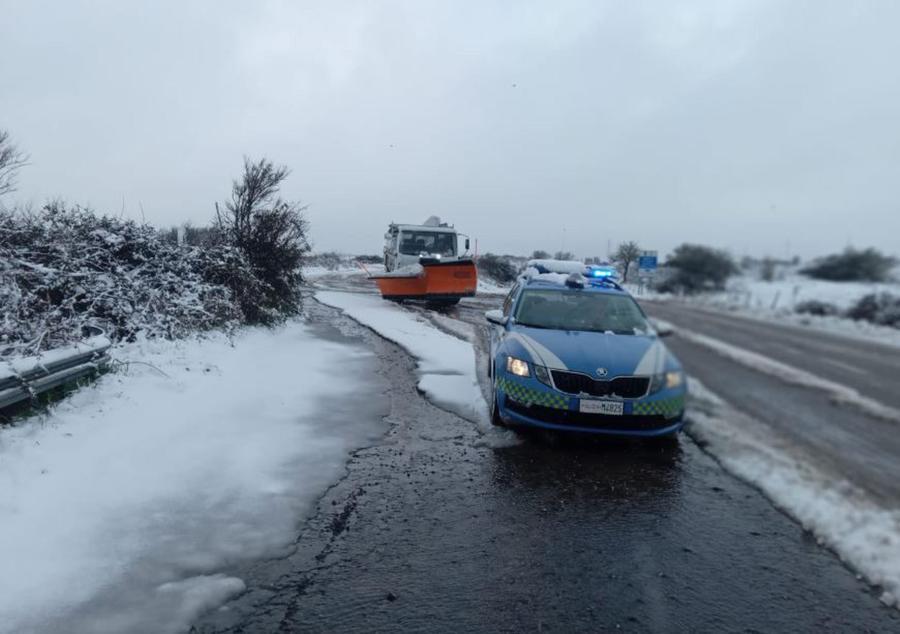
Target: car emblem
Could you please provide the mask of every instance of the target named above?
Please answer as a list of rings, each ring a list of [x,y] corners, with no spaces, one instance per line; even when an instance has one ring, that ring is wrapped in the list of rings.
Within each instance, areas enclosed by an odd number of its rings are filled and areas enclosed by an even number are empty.
[[[603,377],[607,376],[608,372],[607,368],[602,367],[600,367],[596,369],[596,373],[599,377]]]

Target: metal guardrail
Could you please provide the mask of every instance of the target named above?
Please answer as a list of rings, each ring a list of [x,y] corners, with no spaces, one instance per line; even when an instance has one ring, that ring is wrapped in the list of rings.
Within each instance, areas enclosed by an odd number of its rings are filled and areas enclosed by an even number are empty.
[[[111,343],[105,336],[96,336],[69,347],[48,351],[38,356],[17,359],[0,363],[0,409],[32,398],[52,389],[93,374],[105,368],[110,362],[109,350]]]

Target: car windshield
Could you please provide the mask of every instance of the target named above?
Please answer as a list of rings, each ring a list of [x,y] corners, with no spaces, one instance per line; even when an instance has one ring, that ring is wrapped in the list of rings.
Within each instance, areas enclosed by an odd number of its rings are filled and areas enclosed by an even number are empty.
[[[447,232],[403,231],[400,243],[400,253],[405,255],[436,254],[444,256],[451,256],[455,255],[456,238],[455,234]]]
[[[577,290],[530,289],[523,292],[518,304],[515,317],[518,324],[532,327],[565,330],[611,332],[617,334],[648,334],[651,330],[643,313],[634,300],[630,296]]]

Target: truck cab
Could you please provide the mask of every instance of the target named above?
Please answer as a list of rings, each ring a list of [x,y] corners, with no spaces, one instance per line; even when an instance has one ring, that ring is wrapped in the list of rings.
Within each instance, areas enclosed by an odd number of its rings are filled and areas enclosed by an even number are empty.
[[[413,265],[419,264],[423,258],[427,260],[452,261],[459,259],[460,254],[458,234],[453,227],[430,218],[424,225],[391,224],[385,234],[384,261],[386,271],[390,272]],[[468,250],[468,239],[465,239],[464,249]]]

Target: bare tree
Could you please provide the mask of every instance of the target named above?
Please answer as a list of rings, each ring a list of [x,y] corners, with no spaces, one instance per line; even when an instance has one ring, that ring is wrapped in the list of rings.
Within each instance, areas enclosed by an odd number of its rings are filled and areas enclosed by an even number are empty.
[[[633,241],[620,243],[615,253],[611,256],[613,261],[619,264],[623,270],[623,281],[627,281],[629,271],[631,264],[637,260],[641,252],[639,245]]]
[[[28,156],[19,150],[17,146],[13,144],[7,131],[0,129],[0,196],[14,191],[16,187],[16,175],[19,169],[27,164]]]
[[[264,157],[256,163],[245,157],[242,179],[233,181],[231,200],[224,203],[224,211],[216,203],[216,225],[223,238],[246,255],[260,278],[269,287],[266,305],[244,307],[250,320],[266,323],[276,320],[278,316],[295,312],[299,306],[299,284],[302,280],[300,269],[304,255],[311,249],[308,239],[308,223],[303,214],[306,207],[294,202],[285,201],[279,197],[280,186],[290,172],[286,166],[276,166]]]

